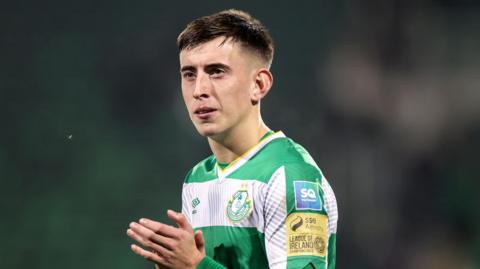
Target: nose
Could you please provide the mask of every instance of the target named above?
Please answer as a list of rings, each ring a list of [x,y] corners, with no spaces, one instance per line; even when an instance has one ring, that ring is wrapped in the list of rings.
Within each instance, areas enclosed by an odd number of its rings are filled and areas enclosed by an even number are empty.
[[[209,96],[210,88],[211,86],[208,74],[201,73],[197,75],[197,79],[195,84],[195,88],[193,92],[193,97],[196,99],[208,98]]]

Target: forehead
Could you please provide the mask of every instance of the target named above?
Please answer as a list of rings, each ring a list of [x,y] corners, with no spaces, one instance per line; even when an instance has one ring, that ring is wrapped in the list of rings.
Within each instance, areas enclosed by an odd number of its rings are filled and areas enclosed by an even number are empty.
[[[234,42],[230,40],[225,40],[225,37],[218,37],[212,40],[201,44],[193,48],[189,49],[185,49],[180,52],[180,63],[181,67],[188,65],[194,66],[198,66],[207,65],[213,63],[234,64],[232,63],[238,62],[247,57],[249,57],[239,42]]]

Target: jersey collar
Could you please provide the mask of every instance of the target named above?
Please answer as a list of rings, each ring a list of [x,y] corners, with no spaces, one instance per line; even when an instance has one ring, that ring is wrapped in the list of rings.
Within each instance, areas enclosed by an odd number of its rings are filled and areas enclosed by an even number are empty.
[[[278,138],[282,138],[286,137],[282,131],[278,131],[266,137],[260,141],[255,145],[233,161],[229,165],[223,169],[217,163],[215,166],[217,171],[217,175],[220,180],[222,180],[235,171],[244,164],[259,151],[266,145],[273,140]]]

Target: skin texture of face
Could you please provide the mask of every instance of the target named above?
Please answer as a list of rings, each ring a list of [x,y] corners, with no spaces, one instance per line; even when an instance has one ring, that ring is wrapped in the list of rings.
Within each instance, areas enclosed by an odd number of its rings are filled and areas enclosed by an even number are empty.
[[[229,135],[233,132],[247,128],[256,128],[260,121],[259,105],[255,105],[267,93],[271,83],[271,75],[268,70],[254,54],[237,42],[233,42],[223,37],[219,37],[190,49],[181,50],[180,59],[182,94],[191,119],[198,132],[202,135],[217,140]],[[268,80],[267,86],[264,80]]]

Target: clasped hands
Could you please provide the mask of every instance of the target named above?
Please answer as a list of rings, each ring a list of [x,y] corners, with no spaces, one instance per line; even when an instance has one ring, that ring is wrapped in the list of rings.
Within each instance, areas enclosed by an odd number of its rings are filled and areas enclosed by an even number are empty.
[[[183,214],[171,210],[167,210],[167,216],[175,222],[179,227],[176,227],[159,222],[144,218],[141,219],[137,222],[131,222],[127,231],[127,235],[144,247],[133,244],[131,246],[132,251],[136,254],[146,259],[155,263],[157,268],[180,268],[178,269],[196,268],[205,255],[205,244],[201,230],[194,232],[191,226]]]

